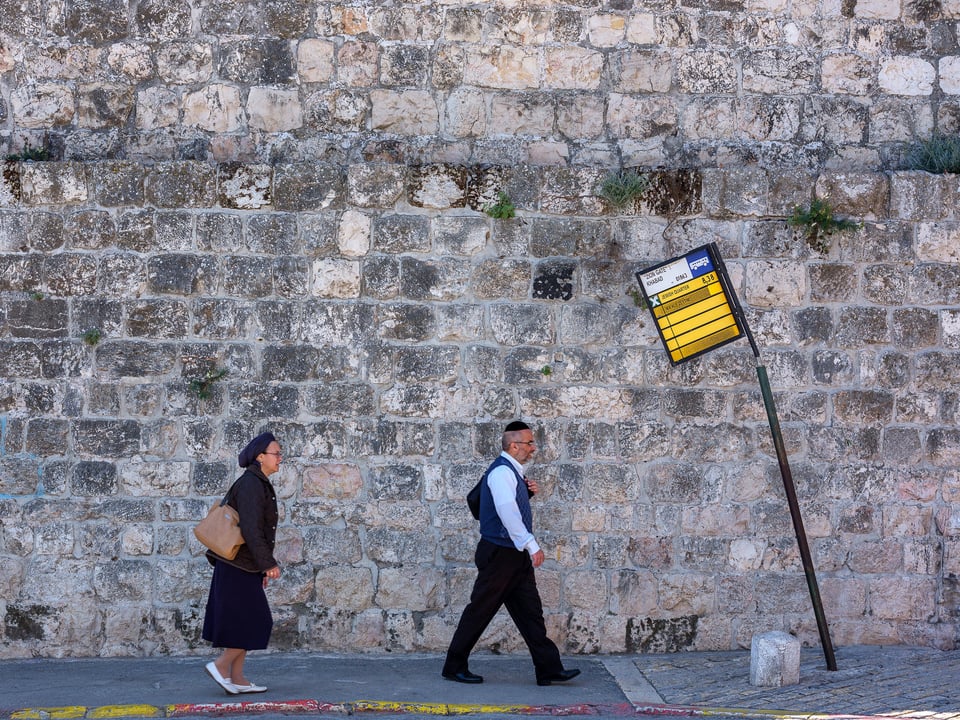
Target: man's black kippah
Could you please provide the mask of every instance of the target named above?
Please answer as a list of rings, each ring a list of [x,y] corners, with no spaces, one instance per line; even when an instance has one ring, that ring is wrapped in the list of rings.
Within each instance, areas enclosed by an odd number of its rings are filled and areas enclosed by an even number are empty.
[[[503,432],[511,432],[516,431],[529,430],[530,428],[525,422],[519,421],[513,421],[508,424]]]

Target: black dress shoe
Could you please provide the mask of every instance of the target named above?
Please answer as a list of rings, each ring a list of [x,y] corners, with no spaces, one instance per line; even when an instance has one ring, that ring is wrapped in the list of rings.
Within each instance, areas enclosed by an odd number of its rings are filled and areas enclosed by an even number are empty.
[[[542,686],[548,686],[555,682],[565,682],[572,679],[580,674],[580,669],[564,669],[557,673],[538,678],[537,679],[537,685]]]
[[[483,682],[483,677],[466,670],[461,672],[453,673],[443,673],[442,675],[445,679],[457,682],[469,684],[478,684]]]

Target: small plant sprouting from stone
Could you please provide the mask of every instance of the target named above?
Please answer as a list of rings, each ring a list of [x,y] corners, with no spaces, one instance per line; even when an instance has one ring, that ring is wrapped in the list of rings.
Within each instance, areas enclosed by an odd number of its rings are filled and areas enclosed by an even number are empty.
[[[94,346],[98,344],[101,338],[101,331],[96,328],[87,329],[83,334],[83,340],[87,345]]]
[[[221,368],[213,368],[207,371],[203,378],[196,378],[190,381],[190,389],[199,399],[204,400],[210,397],[213,384],[220,380],[228,374],[228,370]]]
[[[650,309],[642,293],[637,288],[628,289],[627,294],[632,298],[635,305],[644,310]]]
[[[621,170],[609,173],[602,182],[599,191],[599,196],[606,200],[616,208],[622,208],[643,195],[650,186],[650,180],[647,175],[639,173],[634,170]]]
[[[551,365],[546,365],[541,368],[540,372],[544,377],[548,377],[552,375],[553,371]]]
[[[20,161],[46,161],[51,159],[49,150],[44,147],[33,147],[27,144],[21,152],[7,155],[6,160],[11,162]]]
[[[850,230],[855,230],[860,227],[860,223],[847,219],[836,218],[830,205],[825,200],[815,199],[807,210],[796,205],[793,215],[788,220],[790,225],[804,228],[805,236],[808,245],[814,250],[825,255],[830,249],[830,238],[834,233]]]
[[[503,190],[498,193],[498,199],[496,203],[484,206],[483,211],[492,218],[497,219],[510,219],[516,217],[516,209],[509,197]]]
[[[44,299],[44,293],[40,291],[34,291],[30,293],[30,297],[32,300],[39,301]]]
[[[960,173],[960,136],[948,136],[936,134],[932,136],[929,140],[921,141],[913,145],[907,153],[906,162],[907,170],[921,170],[936,174],[955,173]]]

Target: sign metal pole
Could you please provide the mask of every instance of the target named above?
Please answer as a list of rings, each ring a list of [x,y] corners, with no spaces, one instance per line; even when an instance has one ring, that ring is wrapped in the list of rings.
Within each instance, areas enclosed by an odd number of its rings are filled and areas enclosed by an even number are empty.
[[[767,373],[759,352],[716,245],[711,243],[687,254],[638,273],[637,278],[655,320],[661,338],[673,364],[678,364],[744,336],[748,339],[755,356],[757,374],[809,591],[827,666],[832,672],[838,669],[821,600],[818,585]]]
[[[815,572],[806,536],[795,489],[781,433],[773,397],[770,387],[765,366],[758,363],[756,368],[766,411],[775,447],[780,471],[799,548],[802,563],[818,627],[821,642],[828,670],[837,671],[836,660],[822,604]]]
[[[756,369],[781,476],[797,541],[802,564],[818,628],[821,643],[828,671],[834,671],[838,669],[820,594],[814,566],[809,548],[786,450],[784,444],[776,408],[766,369],[762,362],[759,350],[735,293],[731,291],[733,312],[739,321],[750,344],[756,360]],[[716,260],[722,270],[720,274],[723,279],[729,278],[718,252]]]

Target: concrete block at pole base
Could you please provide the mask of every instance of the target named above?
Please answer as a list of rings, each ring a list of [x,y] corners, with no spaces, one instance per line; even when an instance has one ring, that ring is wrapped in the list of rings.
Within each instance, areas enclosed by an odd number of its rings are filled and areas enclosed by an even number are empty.
[[[753,635],[751,648],[750,684],[754,686],[777,687],[799,683],[800,675],[800,641],[795,637],[780,630]]]

